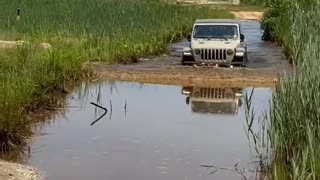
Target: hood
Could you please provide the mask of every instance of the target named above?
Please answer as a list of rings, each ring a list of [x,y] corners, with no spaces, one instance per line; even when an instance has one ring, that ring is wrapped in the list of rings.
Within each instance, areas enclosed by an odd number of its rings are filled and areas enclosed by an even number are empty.
[[[236,39],[237,40],[231,39],[226,40],[222,39],[193,39],[191,43],[191,48],[194,49],[216,49],[214,48],[221,49],[233,49],[238,47],[239,45],[240,47],[240,40]]]

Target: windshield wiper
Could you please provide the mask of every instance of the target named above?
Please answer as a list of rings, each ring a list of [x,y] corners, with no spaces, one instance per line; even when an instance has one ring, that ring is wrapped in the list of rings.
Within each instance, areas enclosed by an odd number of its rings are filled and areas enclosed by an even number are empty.
[[[207,36],[207,39],[210,40],[215,37],[211,36]]]
[[[223,39],[227,41],[228,41],[228,38],[224,37],[225,36],[220,37],[210,36],[205,37],[209,40],[214,39]]]
[[[225,40],[228,41],[228,40],[229,39],[224,36],[220,37],[220,38]]]

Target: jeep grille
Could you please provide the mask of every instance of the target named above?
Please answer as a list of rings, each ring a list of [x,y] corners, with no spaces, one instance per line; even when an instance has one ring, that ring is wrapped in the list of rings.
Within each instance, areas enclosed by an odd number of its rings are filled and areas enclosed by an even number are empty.
[[[208,60],[221,61],[225,61],[226,59],[226,49],[201,49],[200,52],[201,60]]]
[[[230,92],[226,92],[226,90],[225,89],[217,88],[200,88],[200,91],[195,92],[195,95],[194,93],[193,97],[198,98],[205,98],[214,99],[218,99],[233,98],[233,94],[230,94]]]

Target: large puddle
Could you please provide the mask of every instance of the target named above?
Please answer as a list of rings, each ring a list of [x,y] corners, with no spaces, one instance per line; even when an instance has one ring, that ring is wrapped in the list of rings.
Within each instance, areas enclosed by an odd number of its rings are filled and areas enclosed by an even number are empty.
[[[198,179],[205,180],[219,179],[224,180],[243,179],[242,175],[232,170],[235,166],[246,170],[243,174],[249,177],[255,175],[256,164],[251,163],[255,160],[250,151],[246,130],[244,103],[243,97],[246,92],[250,93],[252,89],[214,87],[210,88],[202,87],[186,87],[143,84],[124,82],[101,82],[82,87],[70,95],[65,111],[60,113],[42,128],[42,132],[46,135],[34,137],[31,149],[31,155],[27,163],[38,168],[44,172],[45,179],[52,180],[63,179],[74,180],[102,179],[119,180],[192,180]],[[256,88],[252,102],[258,115],[264,110],[268,110],[272,89]],[[91,104],[92,101],[108,109],[108,113],[100,120],[91,125],[93,121],[103,114],[103,110]],[[213,165],[220,170],[211,174],[212,170],[200,165]]]

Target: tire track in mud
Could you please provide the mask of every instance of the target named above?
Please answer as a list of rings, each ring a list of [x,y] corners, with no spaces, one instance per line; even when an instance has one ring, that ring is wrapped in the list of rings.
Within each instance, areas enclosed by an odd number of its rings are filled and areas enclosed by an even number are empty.
[[[180,85],[185,86],[190,85],[213,86],[218,86],[257,87],[273,87],[276,83],[278,79],[290,74],[292,67],[285,58],[281,48],[270,42],[261,41],[261,36],[260,23],[256,21],[246,20],[240,20],[242,27],[242,31],[246,38],[248,45],[248,55],[249,61],[246,68],[237,67],[233,68],[225,68],[221,67],[217,68],[211,68],[199,67],[195,68],[191,66],[183,66],[180,64],[182,48],[188,46],[189,42],[185,39],[175,43],[168,45],[168,54],[159,57],[141,58],[138,63],[126,65],[121,64],[109,65],[97,62],[90,64],[97,73],[101,79],[110,80],[133,81],[144,83]]]

